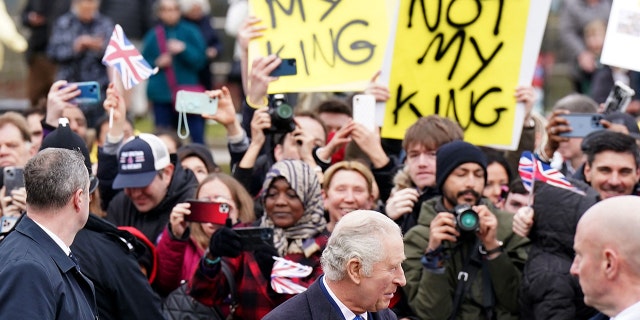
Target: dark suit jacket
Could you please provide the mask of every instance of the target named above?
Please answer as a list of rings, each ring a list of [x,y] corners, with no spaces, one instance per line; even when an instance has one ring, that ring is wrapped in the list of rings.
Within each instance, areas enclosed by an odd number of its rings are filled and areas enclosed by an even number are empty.
[[[0,319],[95,319],[97,314],[93,284],[75,268],[75,264],[44,230],[28,217],[24,216],[13,231],[0,244],[0,301]]]
[[[281,304],[265,316],[262,320],[274,320],[295,318],[300,320],[304,319],[345,320],[342,314],[336,310],[323,292],[320,283],[323,277],[320,277],[304,292],[297,295]],[[397,320],[396,315],[388,308],[376,313],[370,313],[371,317],[368,320]]]

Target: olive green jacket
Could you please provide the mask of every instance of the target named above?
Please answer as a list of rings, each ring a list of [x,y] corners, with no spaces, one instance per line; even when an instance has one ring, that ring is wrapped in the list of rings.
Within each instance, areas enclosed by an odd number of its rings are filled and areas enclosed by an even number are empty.
[[[417,225],[408,231],[404,237],[405,254],[407,258],[403,265],[407,282],[404,292],[407,296],[409,304],[419,318],[424,320],[431,319],[443,320],[449,318],[452,312],[454,295],[458,282],[457,277],[463,266],[463,255],[467,255],[469,248],[473,243],[466,241],[452,249],[452,245],[448,242],[443,245],[450,250],[444,251],[448,256],[444,261],[444,272],[440,274],[424,267],[421,261],[429,242],[430,224],[437,214],[436,206],[443,209],[441,202],[442,197],[438,196],[423,203]],[[482,203],[487,205],[492,213],[496,215],[498,222],[497,239],[503,242],[504,252],[492,260],[486,261],[491,279],[495,298],[494,316],[498,319],[518,319],[518,292],[520,284],[522,266],[526,259],[526,251],[529,241],[512,233],[512,214],[499,210],[483,199]],[[456,319],[471,320],[485,319],[482,307],[483,296],[482,285],[482,270],[478,270],[477,275],[472,278],[471,287],[465,294]]]

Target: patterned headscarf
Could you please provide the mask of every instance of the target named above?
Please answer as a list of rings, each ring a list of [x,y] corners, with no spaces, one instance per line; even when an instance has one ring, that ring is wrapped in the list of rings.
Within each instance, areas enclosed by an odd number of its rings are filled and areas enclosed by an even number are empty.
[[[296,193],[302,203],[304,208],[304,212],[301,218],[292,226],[285,228],[276,227],[273,222],[266,213],[263,215],[260,226],[264,227],[269,227],[274,229],[274,244],[281,257],[289,253],[304,253],[307,257],[315,252],[314,243],[313,238],[325,230],[326,226],[321,195],[321,188],[316,175],[307,164],[299,160],[284,160],[276,163],[270,168],[266,175],[262,190],[262,199],[263,203],[268,189],[276,178],[281,177],[285,179]]]

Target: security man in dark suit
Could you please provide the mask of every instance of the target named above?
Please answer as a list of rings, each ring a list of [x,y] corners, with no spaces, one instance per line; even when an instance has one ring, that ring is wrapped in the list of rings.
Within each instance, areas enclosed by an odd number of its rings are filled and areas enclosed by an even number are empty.
[[[86,224],[89,213],[89,176],[82,154],[76,151],[54,148],[50,148],[40,152],[27,163],[24,169],[24,177],[27,196],[26,204],[27,212],[17,224],[15,231],[11,232],[0,244],[0,319],[97,319],[97,310],[93,283],[82,274],[76,259],[69,248],[78,232]]]

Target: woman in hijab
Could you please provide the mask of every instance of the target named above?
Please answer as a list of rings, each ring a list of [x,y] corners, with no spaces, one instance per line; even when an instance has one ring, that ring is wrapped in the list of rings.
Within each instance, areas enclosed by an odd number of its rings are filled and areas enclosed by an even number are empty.
[[[234,319],[260,319],[271,310],[294,295],[303,291],[321,275],[320,256],[327,242],[326,221],[324,217],[320,185],[313,170],[304,162],[296,160],[286,160],[275,163],[267,173],[261,194],[265,214],[259,221],[259,227],[269,228],[273,230],[273,244],[263,243],[254,246],[256,250],[243,250],[242,242],[236,228],[225,227],[218,230],[211,239],[208,252],[203,258],[190,283],[190,294],[199,301],[207,305],[221,304],[230,293],[230,285],[221,271],[221,261],[229,266],[234,275],[238,306],[234,314]],[[281,268],[292,263],[299,263],[298,268]]]

